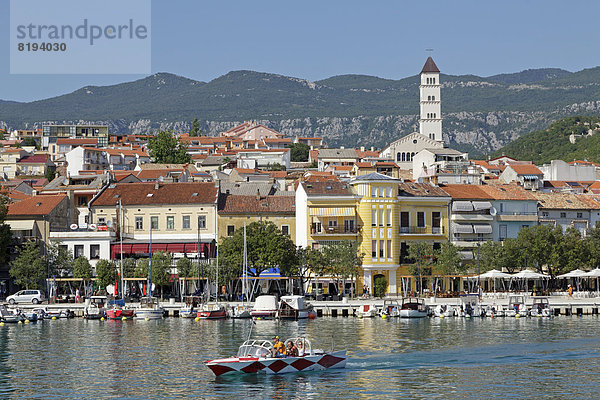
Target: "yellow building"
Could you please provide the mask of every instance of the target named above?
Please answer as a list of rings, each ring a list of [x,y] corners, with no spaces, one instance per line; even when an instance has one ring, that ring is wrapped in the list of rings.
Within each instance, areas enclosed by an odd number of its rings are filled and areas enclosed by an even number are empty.
[[[410,242],[424,241],[436,248],[440,247],[442,242],[447,241],[449,219],[448,208],[451,199],[442,189],[428,184],[406,183],[382,174],[374,173],[356,177],[351,183],[360,198],[358,210],[360,219],[365,223],[359,239],[361,252],[364,253],[361,278],[357,284],[359,293],[362,292],[362,286],[366,284],[371,294],[376,276],[384,276],[388,283],[388,294],[395,295],[402,292],[403,284],[405,290],[414,290],[415,286],[409,272],[409,265],[406,261]],[[401,277],[405,278],[403,283]]]
[[[233,235],[236,230],[243,228],[245,222],[247,224],[258,221],[268,221],[273,223],[285,234],[289,235],[293,242],[296,243],[296,239],[295,200],[294,196],[263,196],[235,195],[223,194],[219,203],[218,221],[220,241],[224,237]]]

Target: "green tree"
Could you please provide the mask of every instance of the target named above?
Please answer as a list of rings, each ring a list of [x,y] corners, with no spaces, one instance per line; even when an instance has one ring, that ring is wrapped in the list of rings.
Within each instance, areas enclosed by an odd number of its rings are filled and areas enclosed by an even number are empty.
[[[379,298],[380,298],[384,297],[387,291],[388,283],[385,277],[383,276],[378,276],[375,278],[374,285],[374,295]]]
[[[309,158],[310,147],[303,143],[295,143],[287,146],[290,149],[290,158],[292,162],[308,162]]]
[[[37,150],[38,146],[38,145],[34,138],[30,137],[26,137],[22,142],[22,145],[25,146],[31,146],[36,148]]]
[[[47,256],[48,268],[50,276],[59,277],[63,277],[70,276],[73,272],[73,257],[72,253],[67,246],[63,246],[60,242],[50,242],[47,246],[46,252]]]
[[[153,254],[152,259],[152,273],[151,280],[157,287],[161,287],[161,297],[163,293],[162,288],[170,284],[169,280],[171,267],[172,258],[170,253],[162,251],[158,251]],[[136,277],[143,278],[150,278],[150,259],[143,259],[138,261],[135,273]]]
[[[3,189],[0,193],[0,265],[7,265],[9,261],[10,257],[10,252],[12,241],[12,234],[9,225],[5,224],[4,223],[8,210],[9,197]]]
[[[201,135],[200,124],[197,118],[194,118],[192,122],[192,127],[189,134],[190,137],[196,137]]]
[[[74,278],[78,278],[87,279],[92,278],[93,274],[91,266],[87,258],[82,256],[80,256],[74,260],[73,265],[73,274]]]
[[[11,267],[9,272],[15,281],[16,284],[27,289],[33,289],[40,288],[40,283],[46,275],[46,266],[44,261],[40,254],[39,248],[35,242],[31,241],[26,241],[20,246],[17,258],[11,262]]]
[[[466,267],[462,262],[459,251],[459,248],[450,242],[444,242],[442,245],[440,250],[436,252],[435,272],[444,275],[453,275],[459,272],[464,272]]]
[[[56,172],[55,169],[51,168],[47,168],[47,169],[44,176],[48,181],[49,182],[53,181],[54,180],[56,176]]]
[[[154,137],[150,139],[148,146],[150,153],[150,155],[156,163],[175,164],[182,164],[191,162],[191,158],[187,151],[187,146],[179,141],[169,130],[166,131],[161,131]]]
[[[600,225],[596,223],[596,226],[589,230],[587,235],[584,241],[584,246],[588,249],[586,250],[588,257],[587,264],[592,268],[600,268]]]
[[[563,239],[562,230],[560,226],[554,227],[547,225],[538,225],[521,229],[517,237],[517,240],[524,250],[524,262],[528,267],[536,269],[541,272],[544,266],[553,278],[559,269],[560,257],[557,253],[561,247],[556,245]]]
[[[278,267],[282,276],[290,276],[298,272],[298,266],[296,248],[289,236],[283,234],[276,225],[270,221],[253,222],[246,227],[247,237],[247,255],[248,265],[255,269],[255,276],[270,268]],[[219,248],[220,260],[222,266],[236,272],[235,276],[240,276],[243,262],[243,229],[239,229],[231,236],[223,239]]]
[[[197,276],[198,272],[198,267],[197,269],[198,264],[193,262],[190,258],[185,257],[179,259],[176,264],[177,272],[180,282],[182,288],[181,292],[182,296],[186,294],[185,291],[186,286],[185,283],[185,279],[188,278]]]
[[[357,241],[344,240],[324,247],[322,252],[325,260],[326,265],[328,265],[330,274],[340,280],[352,279],[359,275],[359,268],[362,264],[362,258],[363,254],[359,254],[359,249]]]
[[[6,131],[4,130],[0,130],[0,140],[5,140]]]
[[[270,163],[266,166],[265,170],[276,171],[284,171],[286,170],[285,166],[278,163],[270,164]]]
[[[431,265],[433,264],[434,256],[432,245],[422,241],[415,241],[410,243],[408,249],[408,255],[410,259],[414,260],[414,262],[409,268],[409,272],[414,276],[418,278],[417,284],[418,282],[417,288],[420,294],[422,292],[423,288],[422,289],[423,276],[430,276],[432,271]]]
[[[126,278],[131,278],[136,277],[135,270],[136,272],[136,263],[135,259],[131,258],[124,258],[123,261],[123,277]]]
[[[117,272],[115,266],[115,264],[107,260],[102,259],[97,262],[96,267],[96,272],[97,282],[100,288],[104,289],[109,285],[115,283],[117,276]]]

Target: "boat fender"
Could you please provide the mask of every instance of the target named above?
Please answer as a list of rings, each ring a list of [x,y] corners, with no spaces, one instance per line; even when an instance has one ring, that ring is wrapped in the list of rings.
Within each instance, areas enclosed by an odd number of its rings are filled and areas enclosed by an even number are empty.
[[[100,321],[104,321],[105,319],[106,318],[102,317],[101,316]]]
[[[386,313],[385,315],[384,313],[381,317],[382,319],[386,319],[387,317]]]
[[[21,322],[19,319],[18,324],[22,324],[22,320]]]
[[[127,319],[127,317],[123,316],[122,319],[122,321],[126,321]]]
[[[444,318],[445,318],[444,314],[440,314],[439,318],[443,319]]]
[[[50,319],[54,320],[58,319],[54,316]]]
[[[28,324],[30,322],[27,318],[24,322],[26,324]]]
[[[145,320],[148,321],[149,321],[149,317],[146,317]]]
[[[199,321],[201,319],[199,317],[195,317],[195,321]]]
[[[516,314],[515,317],[517,319],[521,318],[520,317],[520,314]]]
[[[6,324],[4,322],[0,322],[0,326],[4,326]]]

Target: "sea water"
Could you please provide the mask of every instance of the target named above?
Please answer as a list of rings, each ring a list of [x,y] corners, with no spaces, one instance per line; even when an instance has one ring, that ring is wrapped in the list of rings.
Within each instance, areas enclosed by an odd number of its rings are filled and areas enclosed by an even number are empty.
[[[598,398],[600,394],[600,320],[597,316],[561,317],[551,319],[533,318],[464,319],[458,318],[408,320],[396,319],[319,318],[315,320],[295,322],[232,320],[216,321],[170,318],[158,321],[90,321],[81,319],[49,321],[0,327],[0,398],[30,399],[169,399],[192,398],[255,399],[396,399],[400,398],[479,399],[565,399]],[[315,347],[328,351],[346,349],[349,357],[346,369],[279,375],[235,375],[216,378],[204,364],[204,360],[234,355],[238,346],[249,336],[255,338],[307,336]]]

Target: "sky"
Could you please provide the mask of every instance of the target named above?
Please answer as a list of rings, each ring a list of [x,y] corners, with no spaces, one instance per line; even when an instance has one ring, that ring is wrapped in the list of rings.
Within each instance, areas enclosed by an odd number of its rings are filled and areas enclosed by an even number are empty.
[[[521,71],[525,69],[551,67],[575,71],[600,65],[597,16],[600,12],[600,2],[552,0],[454,1],[365,1],[343,0],[261,1],[152,0],[152,72],[167,72],[202,81],[209,81],[234,70],[245,69],[286,75],[314,81],[341,74],[365,74],[391,79],[398,79],[417,74],[428,56],[426,49],[433,48],[432,56],[443,73],[456,75],[471,74],[482,76]],[[0,100],[32,101],[68,93],[87,85],[107,85],[143,78],[143,75],[18,75],[9,73],[9,0],[0,0],[0,73]]]

